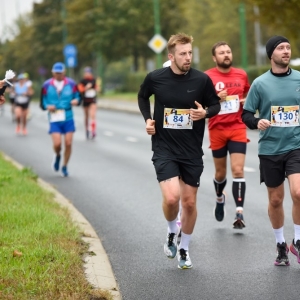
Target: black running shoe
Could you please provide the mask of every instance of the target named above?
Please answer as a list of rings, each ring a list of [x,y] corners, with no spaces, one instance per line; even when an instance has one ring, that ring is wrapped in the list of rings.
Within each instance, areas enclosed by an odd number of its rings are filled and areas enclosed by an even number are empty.
[[[246,228],[244,220],[243,215],[241,212],[237,212],[236,215],[236,216],[233,223],[233,228],[236,229],[243,229],[245,226]]]
[[[282,243],[277,243],[277,255],[276,259],[274,263],[275,266],[288,266],[290,265],[288,255],[289,249],[286,243],[284,242]]]
[[[214,213],[216,220],[220,222],[223,221],[225,214],[225,207],[224,209],[225,203],[225,195],[223,192],[222,196],[223,198],[223,202],[221,203],[217,201],[216,200],[216,204],[215,208]]]

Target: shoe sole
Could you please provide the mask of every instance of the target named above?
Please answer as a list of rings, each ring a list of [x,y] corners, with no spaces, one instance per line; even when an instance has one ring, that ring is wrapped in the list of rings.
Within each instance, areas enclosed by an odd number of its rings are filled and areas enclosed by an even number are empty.
[[[277,266],[290,266],[290,263],[289,262],[285,263],[287,262],[282,262],[280,263],[274,262],[274,265]]]
[[[242,219],[238,219],[234,221],[233,225],[233,229],[242,229],[246,227],[244,221],[240,220]]]
[[[70,174],[65,175],[64,173],[61,173],[61,177],[68,177],[69,175]]]
[[[294,247],[293,245],[294,244],[290,245],[290,249],[291,253],[292,253],[297,257],[297,261],[299,265],[300,263],[300,258],[298,254],[297,253],[297,252]]]
[[[189,266],[180,267],[178,264],[178,269],[184,270],[189,269],[190,269],[194,266],[191,266],[187,267]]]

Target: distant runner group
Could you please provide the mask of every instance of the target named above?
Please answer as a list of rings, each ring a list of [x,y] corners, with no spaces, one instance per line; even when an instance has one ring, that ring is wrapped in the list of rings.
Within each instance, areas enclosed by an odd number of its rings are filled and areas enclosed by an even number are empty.
[[[52,167],[55,172],[61,171],[61,176],[66,177],[69,175],[68,164],[71,154],[73,134],[75,130],[72,106],[83,104],[85,121],[84,123],[87,140],[96,138],[96,108],[97,95],[101,88],[97,84],[91,68],[87,66],[84,70],[83,77],[78,84],[72,79],[65,75],[66,71],[65,65],[61,62],[56,62],[52,68],[52,77],[43,83],[41,92],[40,107],[44,110],[48,110],[49,130],[52,139],[54,154],[52,163]],[[1,81],[1,86],[5,85],[5,90],[11,104],[12,120],[16,123],[15,134],[26,136],[28,133],[27,128],[27,124],[29,117],[29,107],[31,99],[34,93],[33,85],[29,77],[28,73],[21,73],[12,80],[12,85],[8,85],[5,81]],[[2,95],[0,99],[0,104],[6,100]],[[61,161],[61,154],[62,156],[62,164]]]

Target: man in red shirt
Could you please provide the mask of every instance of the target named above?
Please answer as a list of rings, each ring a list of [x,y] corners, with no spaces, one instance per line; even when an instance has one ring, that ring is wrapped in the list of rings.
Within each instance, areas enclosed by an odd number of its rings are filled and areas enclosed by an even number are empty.
[[[224,190],[227,180],[226,176],[227,168],[227,154],[229,151],[232,175],[233,179],[232,186],[232,192],[236,205],[236,215],[233,224],[233,228],[237,229],[241,229],[245,227],[243,215],[243,210],[246,186],[244,175],[244,168],[246,149],[246,145],[248,141],[245,124],[242,122],[241,115],[245,98],[249,90],[250,86],[246,72],[244,70],[232,67],[232,50],[226,42],[222,41],[216,43],[212,48],[212,57],[217,66],[204,72],[212,79],[217,94],[220,98],[221,109],[219,114],[209,119],[208,124],[210,144],[215,166],[215,172],[214,185],[217,196],[215,210],[215,217],[217,221],[222,221],[224,217],[225,212],[224,208],[225,204],[225,197]]]

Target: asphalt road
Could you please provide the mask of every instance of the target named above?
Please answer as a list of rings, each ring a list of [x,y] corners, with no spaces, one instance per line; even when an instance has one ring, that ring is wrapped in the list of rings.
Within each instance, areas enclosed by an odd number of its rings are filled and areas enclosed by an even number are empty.
[[[51,170],[52,146],[50,137],[47,133],[48,127],[46,114],[36,106],[31,106],[32,118],[28,125],[28,137],[16,136],[7,104],[3,115],[0,118],[0,150],[25,166],[30,167],[44,180],[51,184],[70,200],[92,225],[100,238],[110,260],[124,300],[175,300],[179,299],[192,300],[238,300],[299,299],[299,283],[300,267],[294,256],[290,254],[291,267],[275,267],[273,263],[276,256],[275,240],[267,214],[267,195],[265,186],[259,184],[257,149],[257,131],[249,131],[250,140],[245,168],[247,185],[244,216],[247,227],[241,231],[232,230],[235,208],[231,192],[231,175],[228,173],[226,214],[225,221],[219,223],[214,219],[213,212],[215,198],[212,179],[214,172],[213,163],[206,136],[203,146],[205,169],[201,179],[201,186],[198,193],[198,218],[190,246],[190,254],[194,267],[190,270],[177,270],[177,261],[167,259],[162,251],[166,233],[166,226],[161,207],[161,195],[151,160],[150,138],[145,132],[142,115],[100,109],[97,116],[98,136],[94,141],[86,141],[84,132],[81,107],[75,108],[77,131],[74,136],[73,152],[69,166],[70,178],[63,178]],[[285,235],[289,244],[293,237],[293,223],[291,217],[291,198],[286,187],[285,211],[286,215]]]

